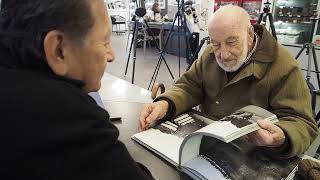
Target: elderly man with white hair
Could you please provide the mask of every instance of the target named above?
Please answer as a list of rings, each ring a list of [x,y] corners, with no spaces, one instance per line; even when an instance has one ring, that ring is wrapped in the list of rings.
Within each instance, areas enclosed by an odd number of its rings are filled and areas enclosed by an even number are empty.
[[[266,147],[271,153],[280,158],[288,158],[302,153],[307,149],[318,134],[314,119],[312,118],[310,96],[309,91],[298,64],[286,49],[275,40],[265,27],[258,25],[251,26],[248,12],[237,6],[229,5],[221,8],[217,11],[209,22],[208,29],[211,43],[205,50],[201,57],[192,65],[191,69],[182,76],[172,88],[157,98],[154,103],[147,104],[141,112],[140,123],[141,130],[148,129],[150,125],[158,121],[175,116],[195,106],[200,105],[201,111],[218,119],[230,114],[241,107],[252,104],[266,109],[277,115],[279,122],[275,124],[259,119],[258,124],[262,128],[248,135],[250,140],[254,145]]]

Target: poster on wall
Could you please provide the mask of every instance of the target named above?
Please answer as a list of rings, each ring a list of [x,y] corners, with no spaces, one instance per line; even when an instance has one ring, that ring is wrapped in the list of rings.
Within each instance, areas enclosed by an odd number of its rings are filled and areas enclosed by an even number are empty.
[[[261,0],[215,0],[214,7],[214,11],[215,11],[221,7],[221,6],[228,5],[230,4],[239,6],[244,8],[249,14],[251,19],[251,23],[254,24],[258,21],[260,15],[260,11],[262,3]]]
[[[260,11],[262,3],[261,0],[243,0],[242,5],[242,6],[249,14],[251,19],[251,23],[254,24],[258,21],[259,17],[261,12]]]
[[[215,0],[214,7],[214,11],[218,10],[221,6],[223,6],[231,4],[233,5],[242,6],[242,0]]]

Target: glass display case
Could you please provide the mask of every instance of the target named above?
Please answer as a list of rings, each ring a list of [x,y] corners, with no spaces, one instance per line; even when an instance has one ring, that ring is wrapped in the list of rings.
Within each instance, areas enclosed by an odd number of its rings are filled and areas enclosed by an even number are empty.
[[[317,46],[318,47],[320,48],[320,27],[318,22],[318,25],[316,29],[316,33],[313,39],[313,41]]]
[[[274,20],[274,24],[277,35],[278,41],[283,44],[303,44],[307,42],[312,38],[313,38],[312,25],[311,17],[317,17],[317,12],[318,0],[275,0],[273,4],[274,4],[273,12]]]

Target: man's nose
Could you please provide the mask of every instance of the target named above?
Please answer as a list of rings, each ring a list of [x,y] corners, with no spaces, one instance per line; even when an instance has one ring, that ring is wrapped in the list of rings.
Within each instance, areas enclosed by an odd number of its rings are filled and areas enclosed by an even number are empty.
[[[110,48],[107,53],[107,59],[106,57],[107,61],[108,62],[113,62],[115,60],[115,56],[113,48]]]
[[[228,59],[230,57],[230,53],[228,49],[224,46],[225,47],[221,47],[221,59]]]

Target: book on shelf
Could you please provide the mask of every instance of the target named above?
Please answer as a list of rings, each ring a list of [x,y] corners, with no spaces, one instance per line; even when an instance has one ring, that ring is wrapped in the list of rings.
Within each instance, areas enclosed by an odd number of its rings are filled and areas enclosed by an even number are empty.
[[[278,122],[277,116],[262,108],[252,105],[244,107],[225,117],[217,121],[212,120],[211,118],[197,111],[192,110],[180,115],[173,119],[161,123],[147,130],[133,135],[132,139],[151,151],[155,153],[178,168],[178,169],[187,174],[194,179],[229,179],[233,180],[244,179],[271,179],[286,179],[297,163],[298,158],[282,160],[273,158],[267,153],[265,148],[257,147],[253,146],[249,141],[246,135],[260,128],[256,121],[259,119],[264,119],[274,123]]]

